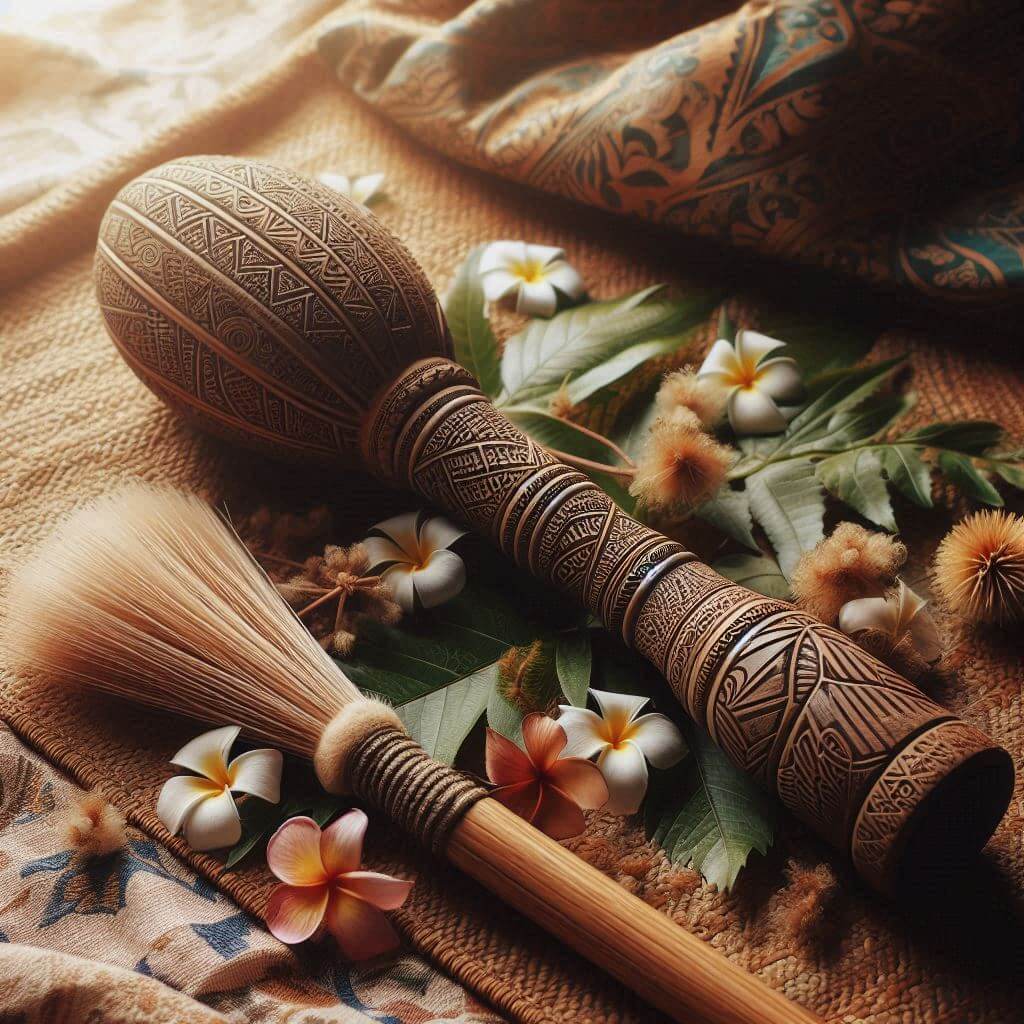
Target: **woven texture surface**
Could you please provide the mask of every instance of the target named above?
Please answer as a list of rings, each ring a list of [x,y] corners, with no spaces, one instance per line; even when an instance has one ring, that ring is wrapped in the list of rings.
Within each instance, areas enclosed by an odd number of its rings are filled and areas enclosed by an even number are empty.
[[[72,506],[130,476],[178,483],[241,512],[258,504],[299,505],[316,497],[350,511],[358,507],[363,485],[348,476],[313,478],[236,453],[181,426],[132,376],[106,338],[92,294],[90,248],[105,204],[128,178],[170,157],[207,151],[251,155],[311,174],[330,169],[385,170],[393,198],[378,213],[407,243],[440,291],[471,244],[503,236],[566,246],[596,296],[615,295],[657,280],[678,284],[693,267],[693,251],[625,223],[458,167],[408,140],[341,90],[307,44],[260,78],[229,93],[206,111],[163,132],[0,221],[0,281],[5,287],[0,345],[4,400],[0,412],[0,569],[6,570]],[[830,855],[788,823],[771,854],[751,867],[734,894],[719,896],[650,851],[630,823],[598,817],[574,849],[777,989],[820,1012],[831,1023],[864,1021],[873,1024],[1002,1024],[1017,1018],[1024,989],[1023,803],[1019,792],[969,890],[921,908],[895,909],[866,893],[837,862],[843,892],[830,909],[838,924],[833,941],[808,947],[789,937],[775,913],[786,900],[783,866],[789,855],[813,862]],[[369,848],[372,867],[419,878],[412,897],[397,919],[408,941],[512,1018],[532,1022],[654,1022],[655,1015],[451,871],[410,848],[407,840],[378,829]],[[162,830],[153,813],[157,790],[168,773],[166,759],[195,729],[186,723],[157,719],[57,689],[5,678],[1,711],[16,731],[84,785],[97,786],[140,826],[210,877],[246,909],[258,914],[264,907],[272,880],[258,867],[225,875],[214,858],[190,852]],[[988,339],[889,334],[879,350],[912,350],[922,415],[965,416],[997,412],[1016,438],[1024,434],[1024,368]],[[966,644],[962,675],[935,693],[1020,759],[1024,747],[1018,649]],[[936,515],[911,540],[923,543],[943,529]]]

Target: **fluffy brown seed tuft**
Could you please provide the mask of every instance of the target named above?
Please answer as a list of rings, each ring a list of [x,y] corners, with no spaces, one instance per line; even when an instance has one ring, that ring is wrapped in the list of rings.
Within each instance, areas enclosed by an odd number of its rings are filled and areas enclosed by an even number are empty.
[[[72,799],[70,806],[66,809],[61,822],[62,837],[66,844],[87,858],[104,857],[123,847],[126,841],[126,819],[122,813],[97,793],[87,792]]]
[[[715,494],[725,481],[727,472],[735,457],[733,450],[718,442],[703,430],[697,416],[689,409],[677,408],[674,412],[656,421],[638,462],[630,492],[643,505],[658,511],[679,512],[695,508]]]
[[[888,535],[869,531],[853,523],[843,522],[812,550],[803,554],[792,575],[791,586],[798,607],[830,624],[835,624],[842,606],[848,601],[864,597],[882,596],[893,583],[900,567],[905,562],[907,553],[904,545]]]
[[[948,611],[968,621],[1006,625],[1024,619],[1024,518],[1000,510],[979,511],[957,524],[942,541],[937,550],[933,565],[934,589],[939,602]]]
[[[362,545],[356,544],[349,547],[327,546],[322,556],[315,556],[306,560],[303,570],[278,587],[279,592],[293,607],[325,649],[346,656],[352,652],[361,622],[367,619],[391,625],[401,618],[401,612],[386,581],[376,576],[368,576],[369,558]]]
[[[684,368],[668,374],[664,377],[655,398],[658,409],[663,415],[669,415],[678,408],[685,408],[692,412],[705,428],[713,427],[722,417],[725,409],[725,395],[721,389],[708,381],[700,379],[692,368]]]

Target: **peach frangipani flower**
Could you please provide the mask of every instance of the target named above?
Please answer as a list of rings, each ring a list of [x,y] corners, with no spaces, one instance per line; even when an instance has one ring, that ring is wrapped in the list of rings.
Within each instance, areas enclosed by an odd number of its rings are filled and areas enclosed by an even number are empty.
[[[598,767],[582,758],[561,756],[566,744],[566,733],[560,725],[543,714],[534,712],[523,720],[522,729],[525,751],[492,729],[487,729],[486,750],[486,767],[488,778],[498,787],[490,793],[492,797],[554,839],[566,839],[581,833],[586,825],[582,809],[599,809],[608,800],[608,789]]]
[[[607,784],[610,795],[605,811],[616,814],[632,814],[638,810],[646,792],[648,783],[647,761],[661,769],[672,767],[686,755],[687,747],[677,727],[665,716],[655,712],[639,715],[649,698],[591,689],[591,693],[600,708],[600,714],[585,708],[561,706],[559,719],[568,737],[567,752],[587,759],[598,753],[597,764]]]
[[[267,845],[267,865],[281,882],[272,893],[266,913],[267,928],[280,940],[291,945],[328,930],[344,955],[351,961],[371,959],[397,947],[399,939],[383,911],[396,909],[404,903],[413,883],[376,872],[360,870],[363,840],[369,819],[363,811],[353,808],[322,831],[313,819],[303,816],[290,818],[276,831]]]
[[[183,830],[187,842],[195,851],[206,851],[234,845],[241,838],[241,825],[233,794],[239,792],[252,795],[271,803],[279,802],[283,758],[279,751],[267,748],[246,751],[228,762],[227,757],[240,731],[239,726],[227,726],[203,733],[182,747],[170,762],[198,774],[176,776],[168,780],[161,789],[156,808],[158,818],[173,835]]]

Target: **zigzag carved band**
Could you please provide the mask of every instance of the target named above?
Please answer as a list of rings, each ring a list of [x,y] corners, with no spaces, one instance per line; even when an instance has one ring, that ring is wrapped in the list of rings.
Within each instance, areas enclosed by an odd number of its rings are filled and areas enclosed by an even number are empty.
[[[889,774],[906,775],[908,763],[920,769],[920,797],[965,760],[963,745],[915,746],[915,738],[952,718],[948,712],[843,635],[782,602],[764,598],[721,577],[680,546],[626,515],[594,482],[556,460],[504,416],[447,360],[427,359],[413,366],[382,396],[364,434],[364,450],[384,475],[402,482],[487,535],[518,564],[573,595],[661,671],[688,713],[731,758],[835,846],[849,849],[877,884],[891,867],[887,860],[905,847],[900,832],[911,816],[881,816],[865,803]],[[903,751],[924,750],[915,761]],[[972,731],[976,745],[988,742]],[[870,855],[857,847],[870,842]]]

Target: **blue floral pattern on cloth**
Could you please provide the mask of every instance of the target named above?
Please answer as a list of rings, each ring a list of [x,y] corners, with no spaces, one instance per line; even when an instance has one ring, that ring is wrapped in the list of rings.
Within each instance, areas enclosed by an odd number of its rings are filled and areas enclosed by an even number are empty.
[[[64,810],[79,791],[47,763],[30,752],[0,724],[0,942],[44,947],[120,967],[167,985],[235,1019],[257,1019],[266,1024],[346,1024],[370,1021],[380,1024],[412,1024],[435,1019],[467,1024],[498,1024],[502,1019],[414,953],[359,966],[344,963],[330,941],[292,948],[280,943],[254,918],[145,834],[128,826],[125,847],[107,856],[88,860],[68,847],[59,824]]]

